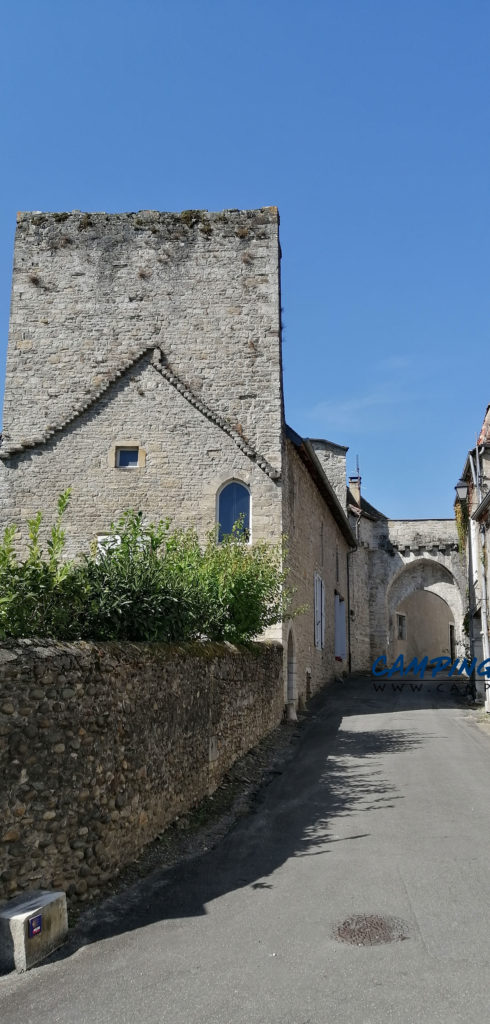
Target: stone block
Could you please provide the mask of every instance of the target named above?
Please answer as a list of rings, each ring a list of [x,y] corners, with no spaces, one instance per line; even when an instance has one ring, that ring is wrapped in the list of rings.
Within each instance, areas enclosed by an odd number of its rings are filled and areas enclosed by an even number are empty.
[[[14,898],[0,908],[0,969],[4,971],[13,970],[24,972],[44,959],[65,940],[68,928],[66,898],[64,891],[50,891],[39,890]]]

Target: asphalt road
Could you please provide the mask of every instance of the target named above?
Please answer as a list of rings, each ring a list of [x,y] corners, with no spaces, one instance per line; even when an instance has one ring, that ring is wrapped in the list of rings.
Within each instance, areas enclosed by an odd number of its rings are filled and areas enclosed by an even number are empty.
[[[489,838],[490,738],[476,723],[475,713],[454,704],[447,693],[374,692],[370,681],[336,685],[302,737],[293,759],[265,790],[262,802],[215,849],[132,889],[114,904],[100,908],[92,925],[81,931],[55,960],[24,975],[0,978],[0,1019],[3,1024],[113,1024],[369,1024],[486,1023],[490,1018],[489,969],[490,845]],[[406,939],[377,945],[350,945],[336,939],[337,925],[354,915],[374,915],[402,922]]]

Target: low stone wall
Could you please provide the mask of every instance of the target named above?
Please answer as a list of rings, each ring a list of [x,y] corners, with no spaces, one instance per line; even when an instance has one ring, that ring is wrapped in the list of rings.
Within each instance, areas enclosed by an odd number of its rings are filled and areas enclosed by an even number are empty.
[[[64,888],[71,898],[85,900],[122,867],[135,859],[145,845],[174,819],[216,788],[231,764],[277,725],[283,713],[282,650],[280,644],[257,644],[244,648],[213,644],[200,645],[100,644],[21,641],[0,645],[0,898],[38,887]]]

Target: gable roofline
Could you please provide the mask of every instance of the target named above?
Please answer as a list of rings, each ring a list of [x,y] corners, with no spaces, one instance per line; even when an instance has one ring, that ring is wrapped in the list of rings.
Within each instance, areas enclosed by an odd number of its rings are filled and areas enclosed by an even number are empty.
[[[490,490],[482,500],[474,512],[472,513],[471,518],[476,521],[479,521],[487,514],[490,509]]]
[[[361,495],[360,504],[358,504],[354,496],[349,488],[347,488],[347,501],[349,510],[353,512],[353,514],[362,516],[373,521],[388,521],[388,517],[376,508]]]
[[[309,439],[302,438],[299,434],[286,424],[285,429],[286,437],[293,445],[325,502],[348,544],[354,550],[357,546],[356,541],[344,511],[325,473]]]
[[[202,400],[197,398],[188,386],[182,381],[168,364],[164,354],[160,348],[155,348],[153,352],[152,367],[195,408],[206,418],[217,425],[232,439],[239,449],[253,461],[273,480],[278,480],[281,475],[280,469],[275,468],[261,455],[254,448],[247,439],[232,426],[225,418],[211,410]]]
[[[162,350],[153,346],[148,346],[118,370],[95,392],[91,395],[87,402],[75,409],[60,423],[49,427],[43,434],[19,443],[9,443],[4,435],[0,448],[0,460],[7,461],[11,458],[30,449],[42,447],[62,432],[93,407],[118,379],[122,377],[151,354],[151,360],[148,365],[162,376],[184,399],[207,419],[216,425],[232,439],[238,448],[261,468],[272,480],[278,480],[281,474],[279,469],[273,467],[261,454],[257,452],[247,439],[233,427],[231,423],[195,396],[190,388],[170,367]]]
[[[325,438],[309,438],[308,440],[313,444],[321,444],[328,445],[329,448],[338,450],[340,452],[347,453],[349,449],[349,446],[345,446],[329,440]]]
[[[468,451],[461,475],[461,479],[465,480],[470,477],[474,480],[474,467],[472,467],[471,460],[476,460],[476,446]],[[490,448],[490,438],[489,440],[478,441],[478,450],[488,451]],[[489,405],[488,409],[490,409]]]
[[[55,424],[50,425],[44,432],[31,438],[25,439],[19,442],[10,442],[7,437],[3,435],[0,450],[0,459],[5,461],[14,456],[30,449],[43,446],[97,403],[116,381],[152,352],[155,346],[147,346],[140,352],[134,356],[115,372],[82,404],[77,406],[67,415],[65,419]]]

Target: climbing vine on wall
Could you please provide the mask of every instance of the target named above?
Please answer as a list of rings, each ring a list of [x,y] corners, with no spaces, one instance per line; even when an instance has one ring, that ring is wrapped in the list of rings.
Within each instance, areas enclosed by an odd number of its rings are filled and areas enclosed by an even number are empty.
[[[455,507],[455,517],[458,535],[458,544],[460,553],[464,553],[466,545],[468,530],[469,518],[468,505],[467,501],[457,501]]]

